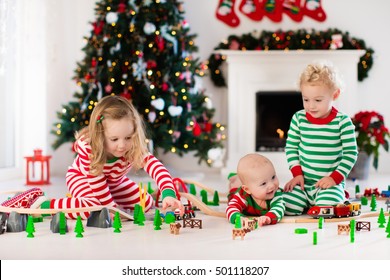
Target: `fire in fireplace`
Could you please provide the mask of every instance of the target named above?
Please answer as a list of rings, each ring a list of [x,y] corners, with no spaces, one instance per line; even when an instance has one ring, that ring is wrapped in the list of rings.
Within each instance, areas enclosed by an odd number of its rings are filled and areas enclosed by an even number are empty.
[[[286,143],[287,134],[292,116],[297,111],[303,108],[301,94],[297,91],[262,91],[256,93],[256,151],[283,151]]]

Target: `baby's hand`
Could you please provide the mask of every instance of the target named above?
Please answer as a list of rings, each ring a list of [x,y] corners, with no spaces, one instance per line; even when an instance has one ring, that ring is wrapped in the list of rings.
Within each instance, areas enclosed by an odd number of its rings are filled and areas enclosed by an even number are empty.
[[[163,210],[164,210],[169,207],[173,208],[174,209],[179,209],[180,211],[180,215],[181,217],[184,213],[184,207],[182,203],[178,200],[176,198],[170,197],[165,197],[162,202],[162,206]]]
[[[267,225],[271,223],[271,218],[267,216],[261,216],[257,218],[258,222],[258,226],[260,227],[264,225]]]
[[[335,186],[336,184],[333,178],[328,176],[321,178],[315,185],[315,187],[323,189],[326,189]]]
[[[304,177],[301,175],[295,177],[288,182],[286,184],[284,188],[284,192],[291,192],[296,185],[299,185],[303,191],[304,189]]]

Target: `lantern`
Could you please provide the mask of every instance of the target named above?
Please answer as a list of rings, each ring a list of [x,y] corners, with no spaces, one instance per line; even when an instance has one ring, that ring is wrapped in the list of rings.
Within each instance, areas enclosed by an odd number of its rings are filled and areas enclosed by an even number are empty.
[[[51,158],[51,156],[46,156],[42,155],[42,150],[40,149],[35,149],[34,151],[34,155],[32,156],[27,156],[25,157],[26,161],[26,185],[46,185],[50,184],[50,164],[49,162]],[[37,173],[36,167],[40,167],[40,176],[36,176],[38,172]]]

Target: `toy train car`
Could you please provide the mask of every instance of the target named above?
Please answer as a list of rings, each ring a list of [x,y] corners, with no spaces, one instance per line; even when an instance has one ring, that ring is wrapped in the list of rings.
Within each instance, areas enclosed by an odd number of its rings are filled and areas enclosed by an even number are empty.
[[[346,203],[337,205],[335,206],[314,206],[309,209],[307,213],[310,216],[317,218],[321,217],[328,218],[339,217],[337,218],[353,216],[357,216],[361,214],[361,204],[360,204],[356,202],[351,203],[347,202]]]
[[[381,194],[382,197],[390,197],[390,190],[386,190],[388,191],[382,191]]]
[[[364,192],[364,196],[369,197],[371,197],[372,195],[376,195],[374,196],[379,197],[379,192],[378,188],[366,188]]]

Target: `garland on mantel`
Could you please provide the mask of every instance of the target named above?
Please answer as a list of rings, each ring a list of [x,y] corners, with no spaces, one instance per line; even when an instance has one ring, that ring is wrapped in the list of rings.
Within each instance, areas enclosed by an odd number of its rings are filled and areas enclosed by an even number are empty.
[[[329,29],[326,31],[320,31],[301,29],[295,31],[291,30],[287,31],[263,31],[258,37],[258,32],[249,33],[239,36],[235,35],[231,35],[224,41],[219,44],[214,50],[222,49],[239,50],[257,50],[261,51],[274,50],[299,50],[348,49],[360,49],[367,51],[360,59],[358,66],[358,80],[361,81],[368,76],[368,72],[371,68],[373,64],[373,56],[374,50],[366,47],[364,40],[349,36],[349,32],[343,32],[337,29]],[[215,86],[220,87],[227,86],[221,69],[222,63],[226,60],[226,56],[216,53],[211,54],[207,63],[210,72],[211,78]]]

